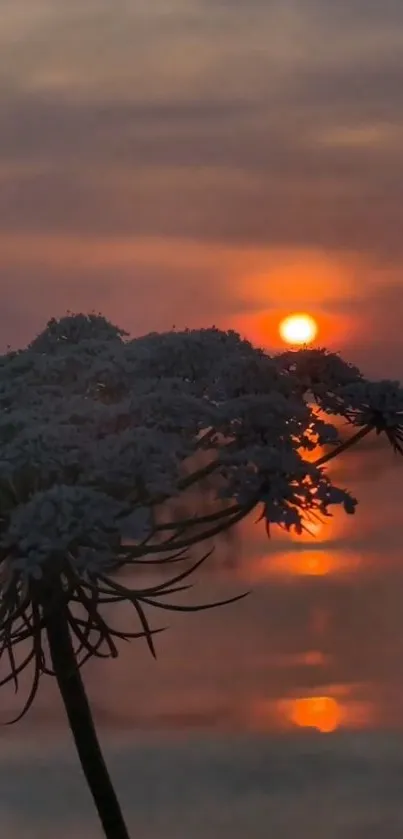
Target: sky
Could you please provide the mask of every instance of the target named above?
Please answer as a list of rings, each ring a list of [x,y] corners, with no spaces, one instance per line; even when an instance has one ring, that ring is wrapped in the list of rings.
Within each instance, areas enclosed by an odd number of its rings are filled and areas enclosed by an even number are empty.
[[[178,327],[214,324],[235,328],[262,345],[278,348],[277,325],[280,316],[301,307],[318,317],[321,343],[360,363],[365,371],[378,376],[401,375],[402,247],[403,186],[400,176],[403,127],[403,8],[400,0],[366,0],[364,16],[362,0],[184,0],[85,0],[3,0],[0,42],[0,343],[21,346],[42,328],[47,319],[69,311],[99,310],[135,334]]]
[[[403,121],[403,3],[397,0],[92,0],[2,0],[0,36],[0,350],[24,345],[53,317],[72,311],[100,311],[135,336],[153,330],[214,325],[235,328],[260,345],[279,350],[277,324],[283,315],[303,309],[317,317],[320,343],[359,364],[366,373],[383,378],[403,375],[403,200],[402,159]],[[187,634],[177,630],[157,672],[147,661],[136,670],[155,689],[124,710],[129,670],[122,664],[120,701],[114,707],[105,682],[101,718],[135,722],[150,709],[170,724],[178,713],[193,719],[228,719],[229,702],[236,720],[271,720],[272,709],[298,689],[342,696],[349,684],[353,711],[368,721],[367,706],[371,698],[374,723],[399,720],[403,686],[396,660],[403,660],[401,601],[402,577],[398,566],[401,478],[382,448],[370,446],[364,459],[350,459],[338,477],[352,483],[362,501],[356,525],[336,523],[315,542],[323,557],[312,558],[312,545],[274,544],[275,562],[267,563],[267,545],[256,542],[239,585],[259,583],[257,597],[241,621],[244,643],[240,651],[235,612],[218,626],[208,619]],[[207,640],[203,649],[197,694],[193,643],[203,630]],[[331,618],[323,642],[315,636],[316,614]],[[306,552],[305,573],[294,573],[300,562],[294,551]],[[50,699],[35,713],[50,715]],[[100,676],[90,678],[95,697]]]

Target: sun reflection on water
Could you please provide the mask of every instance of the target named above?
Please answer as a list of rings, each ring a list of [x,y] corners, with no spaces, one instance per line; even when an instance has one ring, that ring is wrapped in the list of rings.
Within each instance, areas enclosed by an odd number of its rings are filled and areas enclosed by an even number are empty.
[[[317,550],[310,548],[306,550],[284,551],[266,554],[256,558],[252,561],[248,570],[252,579],[263,579],[273,577],[323,577],[338,574],[347,574],[355,571],[361,566],[361,556],[354,552],[343,550]]]
[[[259,730],[292,730],[297,728],[315,730],[323,734],[328,734],[343,729],[359,730],[373,725],[375,718],[375,708],[370,701],[354,698],[354,685],[327,685],[329,693],[322,692],[323,688],[316,693],[309,695],[289,696],[284,698],[269,700],[254,701],[251,716],[255,728]]]

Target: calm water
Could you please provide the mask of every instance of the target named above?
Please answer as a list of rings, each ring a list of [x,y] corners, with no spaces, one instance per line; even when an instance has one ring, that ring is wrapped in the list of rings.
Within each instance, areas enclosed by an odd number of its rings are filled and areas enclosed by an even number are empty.
[[[298,541],[277,535],[269,545],[261,529],[248,522],[235,543],[219,546],[216,563],[198,575],[197,584],[189,599],[201,600],[252,589],[251,597],[227,609],[190,616],[167,616],[170,628],[158,641],[158,660],[153,662],[140,642],[124,646],[119,661],[88,665],[86,677],[93,708],[133,836],[145,839],[239,837],[287,839],[370,839],[403,836],[403,580],[401,554],[401,491],[403,472],[387,450],[373,448],[363,457],[351,455],[338,476],[342,485],[352,483],[362,503],[356,519],[337,517],[314,535]],[[2,834],[14,839],[97,839],[101,834],[69,740],[65,737],[64,718],[52,683],[45,685],[29,718],[17,727],[1,729],[0,808]],[[6,719],[19,702],[9,691],[1,692],[1,718]],[[129,610],[115,613],[119,626],[135,621]],[[154,625],[166,625],[166,613],[154,616]]]
[[[180,736],[122,746],[115,752],[108,750],[111,767],[133,837],[144,839],[239,839],[247,835],[253,839],[324,839],[381,839],[401,839],[403,828],[403,741],[389,736],[358,735],[278,739],[264,737]],[[91,803],[70,750],[51,756],[41,747],[34,756],[3,759],[0,778],[0,811],[2,835],[16,839],[101,839]]]

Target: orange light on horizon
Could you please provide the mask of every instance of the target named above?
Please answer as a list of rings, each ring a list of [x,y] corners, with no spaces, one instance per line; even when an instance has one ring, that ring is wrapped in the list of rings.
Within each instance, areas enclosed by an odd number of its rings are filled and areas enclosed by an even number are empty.
[[[343,716],[341,707],[337,700],[329,696],[312,696],[298,698],[293,700],[289,700],[288,707],[288,713],[290,721],[296,726],[306,728],[314,728],[323,733],[330,733],[336,730],[340,726]]]
[[[319,325],[322,346],[343,352],[345,345],[350,343],[360,332],[357,317],[348,313],[345,303],[361,297],[357,276],[366,276],[368,269],[366,260],[352,252],[332,251],[328,249],[287,247],[283,248],[268,248],[249,256],[248,261],[240,264],[239,255],[232,274],[231,294],[239,301],[238,313],[228,317],[224,327],[235,329],[254,343],[272,352],[285,348],[279,333],[279,324],[293,313],[308,313]]]
[[[318,325],[316,320],[310,315],[306,313],[293,313],[281,320],[279,326],[279,332],[280,336],[285,343],[289,345],[295,345],[299,346],[311,344],[316,338],[318,331]]]
[[[334,568],[335,563],[334,562],[331,554],[323,551],[314,551],[305,556],[301,565],[301,573],[302,573],[308,576],[325,576],[331,573]]]
[[[253,343],[264,348],[271,353],[275,352],[284,351],[284,342],[279,333],[279,324],[289,316],[290,309],[281,305],[270,309],[266,308],[252,313],[246,311],[238,315],[234,315],[223,321],[223,328],[234,329]],[[323,306],[316,305],[313,316],[320,326],[321,343],[328,349],[338,353],[357,331],[357,326],[351,315],[326,310]]]
[[[248,716],[250,723],[255,730],[291,730],[296,727],[303,729],[314,729],[322,734],[329,734],[342,728],[356,730],[373,728],[380,720],[380,711],[373,702],[362,698],[355,698],[354,694],[358,686],[352,684],[326,685],[326,692],[309,695],[289,696],[278,699],[262,698],[256,699],[250,704]],[[311,663],[306,660],[305,664]]]
[[[324,577],[338,574],[355,572],[361,565],[360,556],[354,552],[339,548],[330,550],[313,550],[309,548],[305,549],[271,552],[255,557],[245,569],[249,579],[263,580],[272,577]]]

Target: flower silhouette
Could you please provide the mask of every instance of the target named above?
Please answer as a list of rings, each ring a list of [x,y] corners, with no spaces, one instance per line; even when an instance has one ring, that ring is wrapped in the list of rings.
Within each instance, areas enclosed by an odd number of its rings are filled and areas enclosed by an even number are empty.
[[[324,350],[301,350],[272,358],[233,332],[223,332],[215,328],[155,334],[133,339],[99,315],[70,315],[52,322],[26,349],[0,357],[0,654],[8,659],[9,669],[1,684],[13,682],[17,691],[21,673],[29,668],[33,679],[17,720],[27,712],[34,701],[42,676],[56,677],[81,761],[107,837],[127,839],[128,833],[98,743],[80,672],[88,658],[118,656],[120,642],[142,637],[155,656],[155,635],[164,628],[151,622],[152,610],[195,611],[236,600],[191,606],[177,598],[188,589],[195,570],[211,556],[211,541],[237,524],[254,509],[269,531],[272,525],[301,532],[310,517],[330,516],[333,504],[353,514],[357,502],[346,489],[334,485],[326,472],[326,462],[372,431],[386,434],[396,451],[402,452],[402,392],[397,382],[368,383],[357,369]],[[170,567],[170,576],[157,584],[134,588],[124,585],[119,574],[124,568]],[[104,606],[126,601],[132,605],[139,626],[131,631],[116,627],[106,618]],[[347,443],[339,440],[332,415],[340,414],[356,429]],[[306,456],[319,444],[327,451],[316,463]],[[192,563],[192,547],[204,543],[207,549]]]

